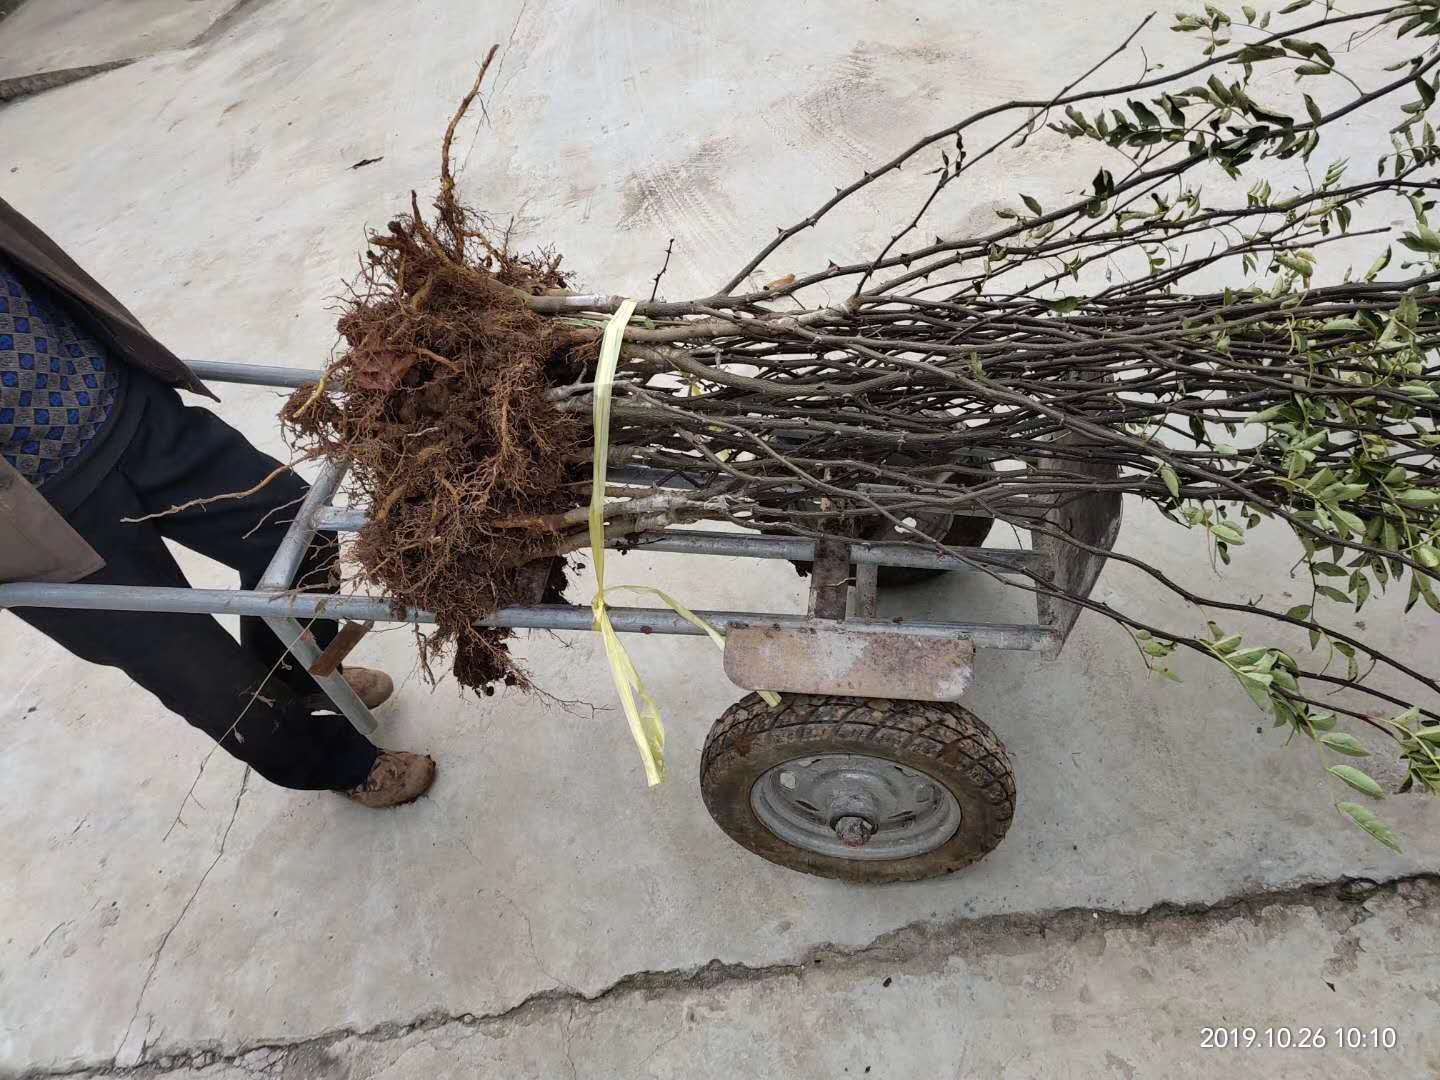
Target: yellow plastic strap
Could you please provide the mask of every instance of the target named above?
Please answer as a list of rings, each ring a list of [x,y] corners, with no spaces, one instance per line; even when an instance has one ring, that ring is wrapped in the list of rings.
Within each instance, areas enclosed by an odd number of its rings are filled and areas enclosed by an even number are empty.
[[[594,455],[588,525],[597,590],[591,604],[596,628],[601,633],[615,684],[651,787],[665,778],[664,729],[658,706],[649,694],[609,617],[606,601],[606,592],[621,590],[653,594],[684,619],[703,630],[723,652],[725,639],[718,629],[662,590],[645,586],[605,586],[605,542],[604,509],[608,462],[610,419],[613,383],[625,327],[636,307],[635,300],[623,300],[605,327],[595,379],[593,401]],[[774,708],[781,702],[777,695],[762,690],[761,697]]]
[[[720,630],[667,593],[657,588],[646,586],[621,585],[608,587],[607,592],[628,591],[650,594],[657,597],[680,616],[704,632],[723,653],[725,646],[725,638]],[[772,708],[777,707],[782,703],[778,694],[767,690],[759,690],[758,694]]]

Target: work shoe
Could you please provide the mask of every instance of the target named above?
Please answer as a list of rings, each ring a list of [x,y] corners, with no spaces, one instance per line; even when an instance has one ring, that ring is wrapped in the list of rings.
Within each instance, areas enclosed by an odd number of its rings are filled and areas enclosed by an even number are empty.
[[[342,672],[343,677],[363,703],[369,708],[374,709],[382,705],[392,696],[394,689],[393,681],[389,675],[379,670],[357,667],[347,667]]]
[[[365,782],[346,793],[350,799],[368,808],[387,808],[411,802],[430,789],[435,777],[436,765],[435,760],[427,755],[404,752],[382,751],[377,758]]]

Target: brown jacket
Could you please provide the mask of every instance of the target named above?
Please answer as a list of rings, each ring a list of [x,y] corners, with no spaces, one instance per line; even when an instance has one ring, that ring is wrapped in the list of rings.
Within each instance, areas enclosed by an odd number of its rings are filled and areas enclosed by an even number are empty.
[[[21,271],[36,278],[70,302],[74,315],[108,351],[110,356],[145,371],[162,382],[215,397],[175,355],[151,336],[126,308],[73,261],[59,246],[6,202],[0,198],[0,255]],[[78,580],[98,570],[104,563],[53,507],[5,461],[0,458],[0,581],[32,580],[62,582]]]

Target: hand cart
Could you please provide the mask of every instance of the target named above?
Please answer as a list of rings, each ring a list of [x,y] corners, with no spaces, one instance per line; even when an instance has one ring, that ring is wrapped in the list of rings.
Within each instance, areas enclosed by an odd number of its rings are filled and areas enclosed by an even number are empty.
[[[1078,547],[1035,532],[1029,551],[965,546],[961,555],[938,554],[931,546],[901,541],[845,541],[681,529],[618,539],[606,546],[686,554],[786,560],[811,564],[809,606],[804,614],[721,611],[698,612],[725,635],[724,671],[735,684],[752,692],[725,710],[710,730],[701,759],[701,796],[713,818],[731,838],[758,855],[794,870],[857,882],[912,880],[950,873],[980,858],[1001,841],[1014,814],[1015,777],[1003,745],[990,728],[957,702],[973,679],[976,649],[992,647],[1058,656],[1081,610],[1077,605],[1036,591],[1036,622],[1025,624],[915,621],[877,618],[877,594],[885,574],[923,575],[984,569],[997,574],[1039,574],[1073,597],[1089,594],[1117,535],[1121,498],[1100,482],[1114,476],[1114,466],[1095,464],[1096,490],[1045,512],[1054,532],[1077,539]],[[430,623],[427,611],[402,611],[385,598],[289,592],[300,562],[316,531],[353,532],[365,525],[364,512],[331,505],[345,468],[330,462],[312,486],[257,589],[250,591],[78,584],[17,583],[0,585],[0,608],[43,607],[261,616],[358,730],[370,735],[378,723],[298,620]],[[482,626],[560,631],[593,630],[590,606],[537,603],[544,582],[537,579],[536,603],[497,610]],[[203,380],[293,388],[317,381],[318,371],[255,365],[194,361],[190,366]],[[618,632],[696,635],[702,631],[669,609],[610,608]],[[684,477],[637,468],[611,470],[611,483],[639,486],[688,486]],[[772,709],[753,690],[779,691],[783,703]]]

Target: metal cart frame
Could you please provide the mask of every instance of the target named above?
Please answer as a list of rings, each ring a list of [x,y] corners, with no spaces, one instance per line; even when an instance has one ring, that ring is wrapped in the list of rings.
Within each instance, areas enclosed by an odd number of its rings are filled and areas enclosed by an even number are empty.
[[[815,541],[806,538],[671,528],[659,533],[615,539],[607,547],[700,555],[812,562],[809,606],[804,614],[704,610],[696,612],[726,635],[726,673],[742,688],[904,702],[956,702],[971,681],[975,648],[1022,650],[1057,657],[1079,614],[1079,606],[1037,592],[1035,623],[931,622],[877,618],[878,571],[883,565],[928,570],[1039,574],[1068,594],[1088,595],[1104,565],[1104,557],[1035,533],[1032,550],[965,548],[962,555],[947,555],[919,543]],[[331,505],[346,472],[343,464],[327,463],[298,510],[259,585],[254,591],[84,584],[16,583],[0,585],[0,608],[35,607],[258,616],[272,628],[299,662],[315,673],[322,654],[299,620],[434,623],[431,613],[400,609],[388,598],[291,592],[299,565],[316,532],[356,532],[365,524],[364,512]],[[1099,487],[1114,466],[1096,465],[1097,490],[1048,512],[1058,532],[1105,551],[1113,545],[1120,523],[1120,497]],[[501,609],[480,623],[489,627],[575,631],[594,630],[590,606],[538,603]],[[190,366],[202,380],[286,388],[315,382],[319,372],[295,368],[194,361]],[[610,618],[620,633],[699,635],[704,632],[669,609],[611,607]],[[378,728],[375,717],[332,665],[314,676],[339,711],[367,736]],[[614,468],[610,477],[618,485],[691,487],[683,477],[640,468]],[[826,874],[826,868],[800,865],[795,868]]]

